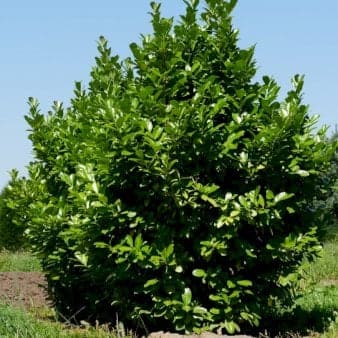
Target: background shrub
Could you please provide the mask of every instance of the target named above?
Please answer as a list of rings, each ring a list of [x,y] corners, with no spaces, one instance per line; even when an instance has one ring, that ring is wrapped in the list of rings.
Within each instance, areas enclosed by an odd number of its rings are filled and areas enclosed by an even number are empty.
[[[319,209],[312,206],[315,196],[320,199],[326,190],[326,181],[321,178],[328,168],[335,147],[325,141],[325,130],[313,131],[317,119],[309,117],[307,107],[301,102],[303,78],[295,75],[292,88],[282,102],[278,101],[279,86],[270,77],[264,77],[262,83],[252,82],[255,71],[253,48],[241,49],[237,46],[238,32],[232,27],[230,14],[237,1],[206,0],[206,7],[198,18],[198,0],[186,1],[186,12],[175,25],[172,19],[160,17],[160,5],[152,3],[153,35],[143,36],[140,44],[130,44],[133,57],[122,61],[112,55],[105,39],[100,37],[96,61],[87,90],[77,83],[70,107],[66,109],[57,101],[47,115],[40,114],[37,100],[30,98],[30,114],[25,117],[31,128],[30,138],[33,144],[36,160],[31,164],[21,199],[27,203],[28,237],[46,272],[51,293],[58,311],[68,318],[92,320],[115,320],[116,316],[128,326],[150,330],[158,329],[184,331],[223,330],[231,333],[249,325],[258,325],[260,318],[272,309],[275,301],[286,302],[292,298],[294,285],[299,278],[298,267],[305,256],[310,259],[318,255],[323,226]]]
[[[18,185],[24,180],[18,177],[18,173],[14,170],[12,174],[12,179],[5,187],[2,191],[0,195],[0,249],[14,251],[28,247],[24,237],[25,224],[25,220],[20,218],[21,216],[25,217],[26,213],[26,210],[18,209],[20,203],[24,202],[25,204],[25,199],[17,198],[16,194],[17,190],[13,184],[14,180]]]
[[[338,234],[338,151],[336,150],[332,155],[330,162],[330,168],[326,172],[322,174],[322,179],[325,183],[324,184],[329,187],[325,192],[321,194],[321,197],[316,197],[314,201],[314,206],[322,216],[321,220],[326,226],[325,232],[326,232],[325,239],[334,239]],[[334,147],[335,147],[337,143],[338,139],[338,131],[336,125],[336,130],[326,141]]]
[[[331,188],[329,191],[329,196],[326,205],[330,208],[331,214],[331,219],[329,232],[334,234],[338,234],[338,151],[336,150],[333,155],[331,161],[331,168],[328,173],[326,179],[331,182]],[[328,142],[334,143],[338,143],[338,130],[337,125],[335,131]]]

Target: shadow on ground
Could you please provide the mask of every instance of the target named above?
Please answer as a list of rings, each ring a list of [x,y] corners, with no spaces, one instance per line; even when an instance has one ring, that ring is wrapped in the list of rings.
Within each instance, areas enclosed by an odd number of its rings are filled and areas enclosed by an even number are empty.
[[[328,286],[317,289],[301,298],[298,303],[293,309],[281,311],[279,313],[271,314],[263,320],[260,327],[248,333],[258,337],[260,333],[262,337],[301,337],[308,336],[311,332],[324,333],[329,327],[331,323],[338,320],[338,286]]]
[[[295,308],[292,313],[286,313],[279,317],[275,317],[267,318],[266,322],[270,324],[265,326],[264,324],[265,328],[260,328],[259,332],[267,332],[269,337],[293,337],[298,335],[303,336],[307,336],[311,332],[315,332],[322,333],[328,328],[330,324],[334,319],[334,314],[332,311],[324,309],[318,306],[310,310],[305,310],[299,307]],[[255,332],[257,334],[259,333]]]

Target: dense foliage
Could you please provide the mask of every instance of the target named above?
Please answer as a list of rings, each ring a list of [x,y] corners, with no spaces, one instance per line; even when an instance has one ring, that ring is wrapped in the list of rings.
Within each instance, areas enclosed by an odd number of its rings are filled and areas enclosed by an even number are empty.
[[[303,77],[297,76],[293,79],[293,88],[282,103],[278,101],[279,86],[270,77],[264,77],[262,83],[252,82],[255,71],[253,48],[241,49],[237,46],[238,32],[231,25],[231,12],[237,1],[207,0],[199,19],[198,0],[186,1],[186,12],[175,25],[173,20],[161,17],[159,4],[152,3],[153,35],[143,36],[140,44],[131,43],[133,57],[122,61],[112,55],[105,39],[100,38],[96,62],[88,89],[76,82],[75,95],[67,109],[57,102],[47,115],[40,114],[37,100],[30,98],[30,113],[26,118],[31,128],[30,138],[33,144],[36,160],[30,166],[30,175],[21,192],[23,200],[27,201],[28,237],[46,272],[52,297],[61,314],[69,319],[115,320],[116,316],[127,325],[150,330],[163,329],[182,331],[221,330],[232,332],[258,323],[274,302],[289,300],[298,277],[298,267],[304,257],[313,258],[320,250],[321,226],[318,209],[312,207],[314,197],[325,192],[325,180],[320,179],[328,167],[334,147],[325,141],[325,130],[314,131],[315,119],[309,117],[307,107],[302,102]]]
[[[333,232],[338,233],[338,151],[336,150],[333,155],[331,161],[331,168],[327,174],[327,180],[331,182],[331,188],[329,192],[329,197],[327,202],[326,200],[326,205],[330,207],[332,219],[331,224]],[[334,143],[338,143],[338,131],[337,126],[334,132],[329,141],[329,142]]]
[[[322,173],[321,178],[327,188],[323,191],[319,195],[315,197],[314,201],[313,206],[321,216],[321,222],[324,226],[325,238],[326,240],[334,238],[338,233],[338,151],[336,146],[338,142],[338,131],[336,126],[336,130],[326,141],[330,145],[337,149],[331,154],[330,165],[327,171]]]
[[[12,175],[12,179],[3,189],[0,194],[0,249],[15,251],[26,247],[26,242],[24,237],[25,221],[20,217],[25,217],[27,210],[17,209],[20,203],[25,203],[25,197],[22,199],[19,192],[16,188],[23,182],[23,179],[18,178],[18,172],[13,171]]]

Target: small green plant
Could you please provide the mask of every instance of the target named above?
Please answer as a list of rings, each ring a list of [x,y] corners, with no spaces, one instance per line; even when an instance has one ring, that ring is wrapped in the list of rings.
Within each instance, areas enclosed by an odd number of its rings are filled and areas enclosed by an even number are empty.
[[[237,1],[207,0],[199,18],[199,0],[185,1],[187,10],[176,25],[173,20],[161,17],[159,4],[151,3],[154,34],[144,36],[140,44],[130,44],[133,56],[123,61],[112,55],[105,39],[100,38],[95,66],[92,71],[88,90],[76,83],[74,97],[68,110],[57,101],[47,116],[40,113],[37,100],[30,98],[30,112],[26,119],[31,128],[30,139],[33,144],[36,160],[29,166],[29,179],[22,184],[16,203],[27,205],[25,217],[26,233],[34,250],[41,260],[57,310],[66,318],[107,321],[113,321],[117,313],[127,327],[155,330],[159,329],[192,332],[208,330],[234,332],[255,325],[279,302],[286,303],[292,299],[299,276],[298,269],[304,258],[313,259],[321,250],[322,225],[319,209],[313,207],[314,198],[325,194],[327,182],[321,176],[328,168],[335,145],[325,142],[325,129],[314,132],[316,119],[309,117],[307,107],[302,102],[303,76],[294,76],[292,88],[282,102],[278,101],[279,86],[270,77],[264,77],[262,83],[254,83],[252,79],[256,71],[253,59],[253,48],[241,49],[237,46],[238,32],[231,25],[231,13]]]

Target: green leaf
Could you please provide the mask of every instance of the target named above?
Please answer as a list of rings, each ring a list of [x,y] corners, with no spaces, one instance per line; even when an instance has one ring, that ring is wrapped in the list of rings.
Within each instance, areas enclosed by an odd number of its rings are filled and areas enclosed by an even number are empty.
[[[128,211],[127,215],[129,219],[130,218],[133,218],[138,214],[134,211]]]
[[[163,250],[161,253],[164,260],[166,260],[170,258],[170,257],[174,252],[174,244],[170,244],[169,246],[164,249]]]
[[[144,288],[148,288],[157,284],[158,284],[159,280],[157,279],[152,279],[148,280],[144,285]]]
[[[217,208],[218,206],[218,204],[215,199],[212,198],[207,195],[203,194],[201,196],[202,200],[203,200],[209,203],[214,207]]]
[[[185,288],[184,290],[184,294],[182,295],[182,299],[183,303],[185,306],[190,305],[192,298],[192,294],[190,288]]]
[[[244,131],[238,131],[240,132],[230,134],[227,139],[225,143],[224,141],[223,147],[222,154],[227,154],[232,150],[233,150],[237,149],[238,145],[239,144],[235,142],[239,139],[244,135]]]
[[[266,249],[269,250],[275,250],[275,249],[272,245],[268,243],[266,246]]]
[[[111,247],[108,243],[102,242],[95,242],[94,245],[96,248],[100,248],[104,249],[111,248]]]
[[[182,265],[181,267],[180,265],[175,268],[175,272],[180,273],[184,272],[183,271]]]
[[[253,285],[251,281],[249,280],[241,280],[237,281],[237,284],[241,286],[248,287]]]
[[[252,258],[257,258],[257,255],[252,252],[254,251],[247,249],[245,251],[247,255],[248,256]]]
[[[224,324],[225,329],[226,329],[229,334],[234,334],[236,332],[236,328],[237,328],[234,322],[232,321],[225,321]]]
[[[274,197],[274,203],[276,204],[284,200],[290,199],[290,198],[294,196],[294,195],[295,194],[291,193],[282,192],[278,194]]]
[[[292,207],[287,207],[288,214],[289,213],[291,214],[296,212],[295,211]]]
[[[240,155],[240,162],[245,164],[246,162],[247,164],[248,158],[248,154],[244,152],[241,152]]]
[[[209,311],[204,307],[200,306],[195,306],[193,309],[193,313],[196,314],[205,314]]]
[[[88,261],[88,256],[86,254],[78,252],[75,252],[74,254],[77,260],[83,265],[87,267]]]
[[[216,308],[212,308],[210,309],[210,313],[211,313],[215,315],[219,315],[220,313],[220,309]]]
[[[308,171],[299,169],[300,170],[298,170],[294,173],[302,177],[306,177],[310,175],[310,173]]]
[[[269,200],[273,200],[274,199],[274,195],[272,191],[268,189],[266,192],[266,198]]]
[[[92,189],[97,195],[99,192],[99,184],[98,186],[97,182],[94,181],[92,184]]]
[[[248,202],[244,196],[239,196],[239,198],[238,198],[240,203],[244,208],[248,208]]]
[[[124,149],[123,151],[122,149],[121,155],[124,156],[129,156],[133,154],[133,153],[129,151]]]
[[[232,289],[236,287],[236,284],[231,281],[232,280],[227,280],[227,283],[226,281],[228,288]]]
[[[195,269],[192,271],[192,275],[196,277],[201,278],[206,276],[206,272],[202,269]]]
[[[245,312],[241,312],[240,314],[241,318],[242,318],[247,321],[251,320],[250,319],[250,315],[249,314]]]

